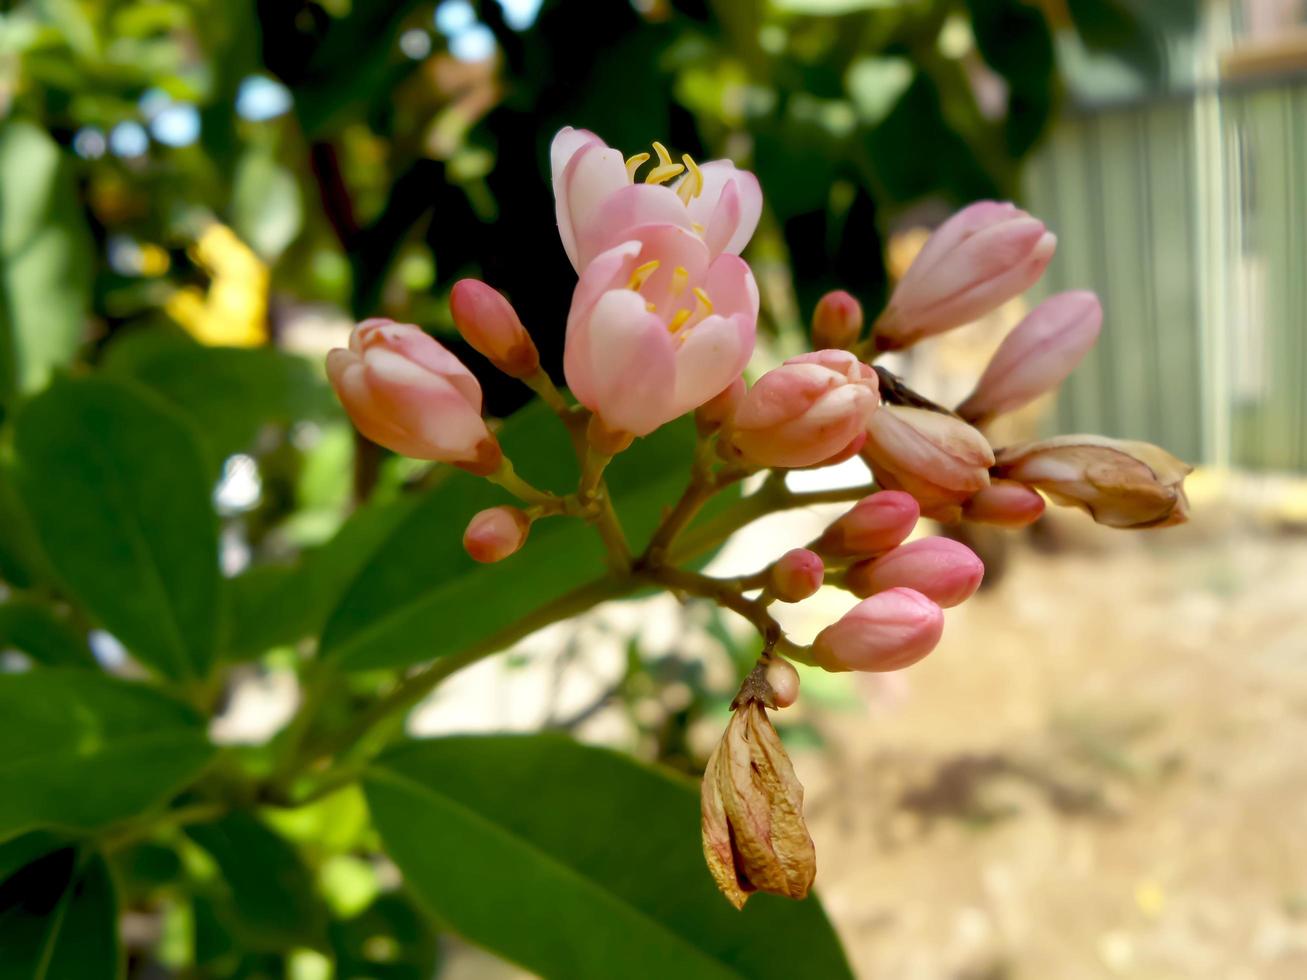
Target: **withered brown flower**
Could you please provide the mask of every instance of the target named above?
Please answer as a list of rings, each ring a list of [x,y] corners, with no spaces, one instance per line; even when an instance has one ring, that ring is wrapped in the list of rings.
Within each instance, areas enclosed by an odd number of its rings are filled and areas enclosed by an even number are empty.
[[[719,889],[736,908],[742,908],[752,892],[765,891],[797,899],[806,897],[816,872],[815,848],[802,817],[803,789],[766,710],[775,704],[761,664],[744,684],[732,707],[734,712],[724,735],[708,761],[703,781],[701,809],[704,855]]]

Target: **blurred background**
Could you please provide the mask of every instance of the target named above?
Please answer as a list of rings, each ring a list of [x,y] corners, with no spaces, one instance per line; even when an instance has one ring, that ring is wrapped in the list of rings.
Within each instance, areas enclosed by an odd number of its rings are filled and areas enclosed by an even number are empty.
[[[969,200],[1013,197],[1050,225],[1061,245],[1038,296],[897,358],[894,367],[939,400],[963,396],[1005,332],[1040,295],[1072,287],[1098,290],[1107,312],[1102,342],[1061,393],[1008,422],[1005,438],[1083,431],[1151,440],[1195,464],[1192,524],[1167,534],[1111,532],[1059,510],[1022,536],[977,536],[990,573],[984,593],[952,613],[942,650],[911,671],[868,679],[805,673],[803,701],[779,719],[804,781],[821,863],[818,884],[859,976],[909,978],[1294,978],[1307,975],[1307,613],[1307,0],[398,0],[35,0],[4,5],[0,26],[0,413],[62,372],[100,371],[151,389],[198,423],[210,454],[244,666],[213,736],[258,743],[284,723],[296,700],[293,640],[346,583],[303,580],[316,555],[375,544],[346,521],[359,503],[381,506],[422,487],[430,472],[357,439],[325,387],[320,360],[366,315],[419,323],[453,346],[481,376],[494,414],[511,414],[527,395],[456,340],[446,298],[459,277],[481,276],[512,298],[557,377],[573,273],[558,242],[548,178],[548,141],[561,125],[585,126],[630,154],[657,139],[700,160],[728,155],[760,176],[767,208],[748,254],[763,292],[759,370],[806,347],[807,316],[824,290],[846,287],[874,314],[932,226]],[[610,605],[458,676],[413,716],[416,732],[560,728],[694,773],[719,735],[738,670],[756,655],[756,639],[728,617],[665,599]],[[747,572],[813,535],[830,512],[775,517],[737,536],[709,570]],[[127,927],[140,977],[199,970],[193,950],[140,919]],[[442,977],[518,976],[480,952],[445,944]],[[853,600],[825,592],[787,623],[803,640]],[[384,872],[324,862],[331,889],[375,894]],[[0,601],[22,586],[14,542],[0,529]],[[264,622],[270,605],[303,606],[298,632]],[[101,661],[130,670],[109,636],[96,636]],[[142,912],[166,903],[166,888],[133,892]],[[21,644],[0,633],[6,665],[21,663]]]

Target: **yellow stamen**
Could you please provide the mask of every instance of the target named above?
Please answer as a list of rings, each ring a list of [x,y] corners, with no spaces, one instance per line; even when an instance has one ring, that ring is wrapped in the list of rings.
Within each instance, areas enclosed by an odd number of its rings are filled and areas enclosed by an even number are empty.
[[[635,291],[640,290],[651,275],[660,267],[660,260],[652,260],[637,267],[632,273],[628,284],[628,288]]]
[[[701,236],[705,233],[705,227],[700,223],[696,222],[692,222],[691,225],[692,230],[697,234]]]
[[[668,330],[673,333],[679,330],[691,316],[691,311],[688,309],[680,309],[668,324]]]
[[[702,317],[706,317],[712,314],[713,310],[713,304],[704,290],[699,287],[695,287],[693,291],[697,301],[696,313],[701,314]]]
[[[671,280],[670,288],[673,296],[679,295],[685,288],[688,282],[688,271],[682,266],[677,266],[674,271]]]
[[[683,165],[672,162],[669,152],[660,142],[655,141],[652,145],[658,157],[658,165],[647,174],[644,182],[648,184],[661,184],[677,176],[685,170]]]
[[[646,305],[646,310],[651,313],[656,312],[656,305],[649,301]]]
[[[682,159],[689,172],[677,187],[677,194],[686,205],[694,198],[702,193],[704,186],[704,180],[702,172],[698,166],[688,154],[683,154]]]
[[[641,166],[650,159],[650,154],[646,153],[638,153],[628,158],[625,162],[626,171],[630,180],[634,181],[636,173]]]

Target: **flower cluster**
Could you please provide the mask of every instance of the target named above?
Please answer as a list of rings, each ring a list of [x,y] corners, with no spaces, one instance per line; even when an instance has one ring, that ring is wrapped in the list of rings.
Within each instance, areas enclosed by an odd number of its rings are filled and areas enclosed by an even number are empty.
[[[980,585],[984,566],[966,546],[941,536],[908,540],[921,517],[1020,528],[1038,519],[1048,499],[1085,510],[1099,523],[1118,528],[1162,527],[1186,519],[1185,465],[1156,446],[1095,436],[1067,436],[1015,446],[991,446],[985,427],[1060,385],[1098,338],[1103,312],[1092,292],[1067,292],[1044,300],[1005,338],[969,396],[953,409],[938,405],[874,362],[878,356],[970,322],[1017,296],[1039,280],[1057,244],[1043,224],[1011,204],[982,201],[952,216],[927,242],[864,339],[862,307],[848,292],[830,292],[815,309],[812,331],[815,348],[746,383],[759,314],[759,291],[742,253],[757,226],[764,202],[756,178],[725,160],[698,165],[688,154],[675,161],[661,144],[627,159],[589,132],[567,128],[555,136],[551,154],[559,236],[578,277],[567,316],[564,369],[570,401],[543,370],[535,345],[510,302],[486,283],[464,279],[450,295],[453,319],[464,339],[500,370],[534,388],[572,434],[582,472],[575,492],[561,497],[538,490],[517,475],[483,416],[477,380],[446,348],[416,326],[371,319],[358,325],[347,349],[331,351],[326,367],[338,395],[364,436],[403,455],[449,463],[502,485],[520,501],[475,514],[463,535],[466,551],[478,562],[504,561],[525,545],[534,521],[567,516],[592,523],[607,546],[615,582],[629,591],[651,584],[717,602],[752,621],[763,638],[763,656],[736,699],[737,713],[704,778],[704,836],[707,861],[723,891],[738,906],[757,888],[802,897],[812,881],[815,858],[801,818],[802,793],[766,714],[799,695],[791,659],[833,671],[894,671],[926,657],[941,639],[945,609],[967,600]],[[770,474],[710,540],[697,542],[706,548],[768,511],[838,499],[854,505],[805,548],[792,549],[753,575],[714,579],[684,566],[694,552],[683,536],[711,496],[762,470]],[[609,460],[640,438],[691,412],[700,435],[688,485],[642,553],[632,554],[602,477]],[[861,601],[805,645],[786,637],[767,608],[774,602],[802,602],[824,584],[847,590]],[[787,489],[786,470],[833,465],[857,455],[865,461],[875,481],[852,491],[800,494]]]

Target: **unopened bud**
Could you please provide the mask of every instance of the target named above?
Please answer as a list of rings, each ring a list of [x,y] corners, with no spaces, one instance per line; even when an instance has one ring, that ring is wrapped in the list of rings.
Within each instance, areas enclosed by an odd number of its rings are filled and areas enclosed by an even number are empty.
[[[1009,529],[1019,529],[1034,523],[1043,514],[1045,507],[1044,499],[1038,492],[1023,484],[1012,480],[993,479],[989,487],[982,489],[965,504],[963,510],[964,517],[968,520]]]
[[[803,548],[797,548],[788,552],[774,563],[768,577],[768,589],[772,596],[784,602],[799,602],[813,595],[821,587],[824,576],[824,565],[821,558],[813,551]]]
[[[525,512],[516,507],[505,505],[482,510],[471,519],[463,537],[464,548],[474,560],[484,563],[498,562],[510,556],[520,549],[525,542],[530,528],[531,520]]]
[[[865,597],[899,587],[912,589],[944,608],[958,605],[975,593],[984,576],[984,565],[978,556],[964,544],[945,537],[931,537],[904,544],[873,560],[853,565],[845,575],[845,586],[858,597]]]
[[[860,336],[864,320],[863,309],[858,300],[845,290],[827,292],[819,301],[814,312],[812,324],[812,343],[814,350],[831,349],[846,349],[852,346]]]
[[[899,491],[881,491],[863,498],[849,511],[829,526],[815,545],[815,549],[824,554],[841,557],[869,557],[889,551],[907,538],[912,531],[920,515],[918,503],[910,494]]]
[[[465,340],[504,373],[517,378],[528,378],[539,369],[539,355],[533,342],[512,306],[504,296],[485,283],[474,279],[464,279],[454,285],[450,298],[451,312],[458,330]]]
[[[798,673],[792,664],[780,657],[771,657],[765,668],[765,678],[771,689],[775,708],[786,708],[791,706],[797,701],[800,681]]]
[[[831,671],[866,671],[875,672],[897,670],[917,662],[933,650],[941,637],[944,623],[942,609],[934,602],[910,588],[894,588],[863,600],[842,618],[819,633],[812,646],[812,655],[817,664]]]

